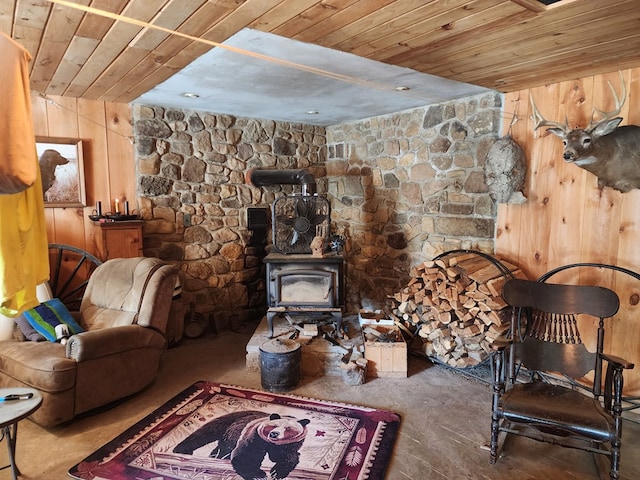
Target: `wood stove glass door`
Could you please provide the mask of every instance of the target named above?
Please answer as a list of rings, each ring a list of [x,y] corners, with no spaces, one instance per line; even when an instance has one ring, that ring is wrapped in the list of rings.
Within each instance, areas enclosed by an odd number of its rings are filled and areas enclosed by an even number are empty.
[[[335,296],[335,287],[334,272],[317,270],[292,270],[278,272],[277,279],[278,298],[276,302],[278,306],[319,306],[334,307],[336,303]]]

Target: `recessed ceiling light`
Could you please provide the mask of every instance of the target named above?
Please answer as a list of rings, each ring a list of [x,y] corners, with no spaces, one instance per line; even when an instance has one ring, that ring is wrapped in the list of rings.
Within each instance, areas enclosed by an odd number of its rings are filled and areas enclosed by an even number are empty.
[[[399,91],[405,91],[410,90],[410,87],[406,86],[399,86],[394,88],[396,89],[394,90]]]
[[[193,93],[185,92],[187,93],[183,93],[182,96],[187,98],[191,98],[196,99],[194,98],[199,98],[200,95],[196,94],[197,93]]]
[[[306,111],[306,114],[311,115],[315,115],[319,114],[319,112],[315,110],[310,110]]]

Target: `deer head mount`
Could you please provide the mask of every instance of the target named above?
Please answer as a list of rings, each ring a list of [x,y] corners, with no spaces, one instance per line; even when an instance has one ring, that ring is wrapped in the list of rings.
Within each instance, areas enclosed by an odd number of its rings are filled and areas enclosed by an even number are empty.
[[[561,138],[564,146],[563,158],[566,162],[573,163],[597,176],[599,188],[610,187],[624,193],[640,187],[640,127],[635,125],[618,127],[624,118],[618,116],[626,100],[627,94],[623,76],[620,72],[622,87],[622,99],[618,96],[613,86],[609,81],[609,86],[615,100],[616,109],[607,113],[594,107],[588,127],[571,129],[566,118],[564,124],[547,120],[539,113],[532,96],[530,97],[532,106],[532,119],[534,123],[534,131],[543,126],[551,127],[546,130]],[[594,123],[596,113],[603,117]]]

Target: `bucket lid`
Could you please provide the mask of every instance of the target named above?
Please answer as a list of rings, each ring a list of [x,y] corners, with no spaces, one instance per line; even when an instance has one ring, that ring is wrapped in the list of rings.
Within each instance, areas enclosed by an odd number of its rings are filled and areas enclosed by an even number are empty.
[[[301,348],[299,343],[291,339],[283,339],[277,338],[265,342],[261,345],[260,350],[267,353],[289,353]]]

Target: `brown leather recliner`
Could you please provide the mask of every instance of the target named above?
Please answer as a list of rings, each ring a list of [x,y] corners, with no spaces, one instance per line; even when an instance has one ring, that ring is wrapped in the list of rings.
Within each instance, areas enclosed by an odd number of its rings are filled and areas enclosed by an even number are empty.
[[[76,416],[138,392],[153,382],[158,372],[161,357],[167,346],[165,332],[178,272],[178,268],[157,258],[140,258],[112,259],[97,267],[90,278],[79,311],[75,316],[85,332],[70,336],[66,345],[60,343],[11,340],[0,341],[0,388],[26,386],[39,390],[43,397],[43,405],[30,418],[40,425],[48,427],[70,420]]]

